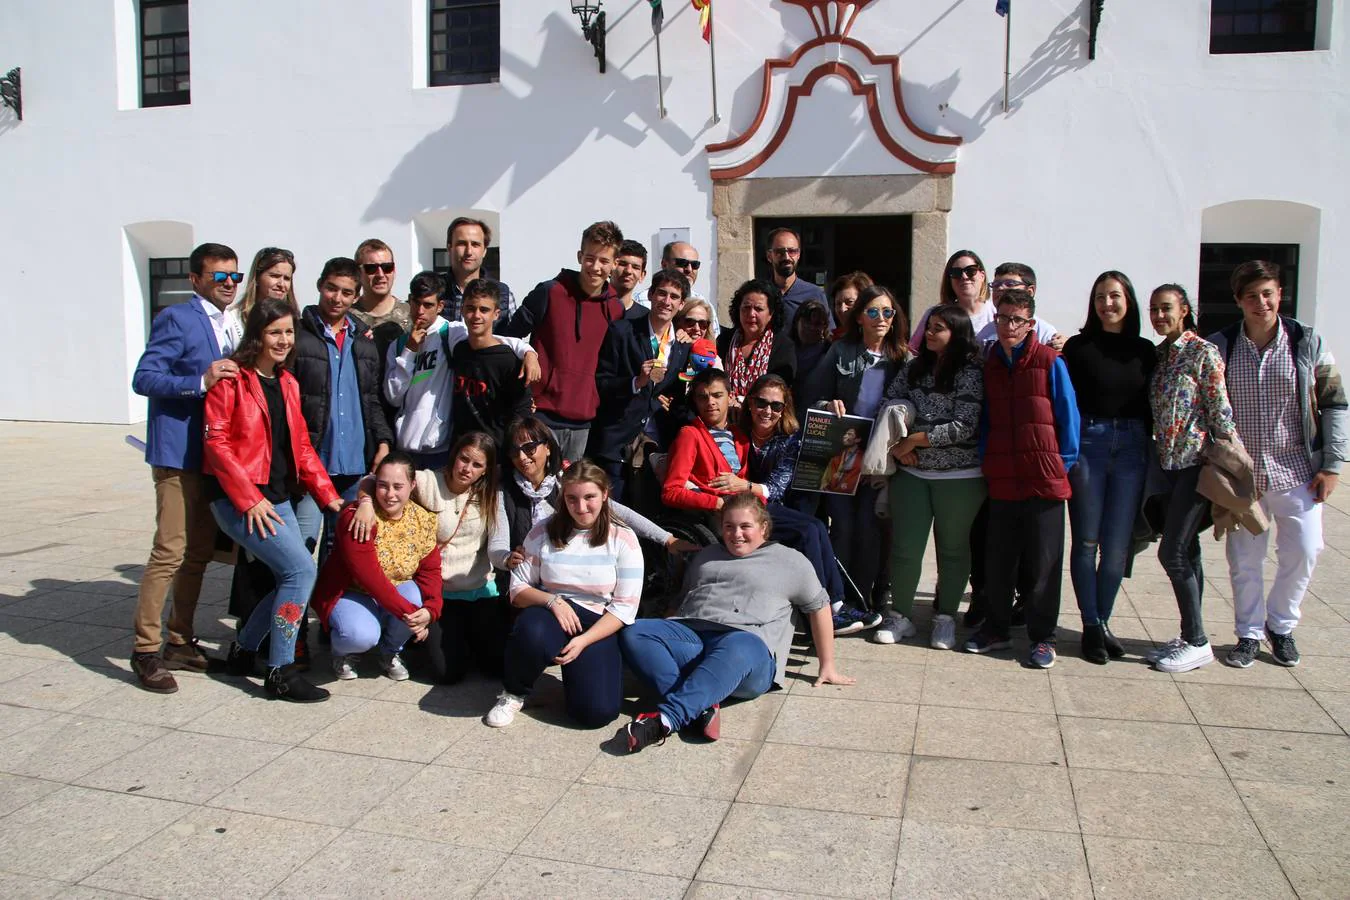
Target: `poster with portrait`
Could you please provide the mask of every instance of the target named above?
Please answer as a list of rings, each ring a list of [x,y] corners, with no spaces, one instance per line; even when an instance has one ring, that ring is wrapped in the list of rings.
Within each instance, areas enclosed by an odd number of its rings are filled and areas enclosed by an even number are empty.
[[[862,478],[864,455],[873,425],[872,419],[854,416],[837,416],[827,411],[811,409],[807,411],[801,434],[801,447],[792,484],[793,489],[816,492],[851,495],[855,493]]]

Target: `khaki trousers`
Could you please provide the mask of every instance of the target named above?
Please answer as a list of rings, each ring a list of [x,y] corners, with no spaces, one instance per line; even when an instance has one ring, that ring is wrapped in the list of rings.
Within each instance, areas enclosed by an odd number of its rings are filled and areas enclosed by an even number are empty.
[[[140,586],[135,617],[135,652],[156,654],[161,648],[163,610],[170,586],[173,590],[173,601],[168,623],[169,639],[174,644],[188,643],[193,637],[193,618],[200,594],[205,568],[212,559],[217,526],[203,491],[203,476],[198,472],[153,466],[152,473],[156,496],[156,530],[153,546]]]

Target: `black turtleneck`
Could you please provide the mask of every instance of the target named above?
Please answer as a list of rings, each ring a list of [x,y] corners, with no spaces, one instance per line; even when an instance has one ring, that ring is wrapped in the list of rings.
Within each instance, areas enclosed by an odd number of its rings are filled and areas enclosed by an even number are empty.
[[[1103,418],[1132,418],[1147,421],[1152,419],[1148,396],[1149,383],[1156,360],[1156,346],[1145,338],[1102,331],[1081,333],[1067,340],[1062,352],[1073,384],[1080,415]]]

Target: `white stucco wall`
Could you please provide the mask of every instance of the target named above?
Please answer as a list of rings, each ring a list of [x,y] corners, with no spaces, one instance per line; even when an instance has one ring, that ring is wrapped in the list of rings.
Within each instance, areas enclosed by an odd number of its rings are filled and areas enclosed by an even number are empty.
[[[609,217],[651,248],[661,227],[687,225],[706,262],[699,287],[717,283],[706,144],[740,134],[758,109],[763,59],[785,55],[814,34],[803,11],[776,0],[723,3],[716,24],[722,123],[711,124],[707,53],[687,3],[669,2],[662,41],[669,117],[657,119],[655,59],[647,0],[609,1],[609,71],[601,77],[564,0],[504,0],[501,84],[425,89],[424,0],[376,4],[354,0],[192,0],[192,105],[159,109],[135,109],[134,0],[6,0],[0,10],[0,71],[23,66],[25,121],[0,114],[0,293],[8,331],[0,358],[0,418],[127,422],[144,417],[144,403],[128,387],[145,335],[144,257],[186,253],[200,240],[223,241],[247,261],[262,244],[280,244],[297,252],[303,301],[324,258],[349,254],[363,237],[380,236],[395,249],[401,286],[430,259],[446,220],[476,209],[500,222],[502,275],[519,293],[572,261],[582,226]],[[1171,279],[1194,285],[1201,234],[1267,227],[1263,217],[1204,210],[1247,199],[1312,206],[1279,219],[1249,241],[1312,230],[1317,249],[1304,249],[1302,312],[1341,346],[1350,346],[1350,313],[1316,296],[1334,296],[1329,253],[1349,240],[1350,184],[1340,165],[1350,120],[1342,9],[1323,27],[1325,50],[1302,54],[1209,57],[1207,6],[1160,0],[1108,0],[1096,62],[1086,59],[1086,2],[1018,3],[1013,25],[1013,112],[1002,113],[1003,24],[987,1],[948,4],[877,0],[858,17],[852,34],[880,53],[901,53],[905,103],[921,128],[964,136],[955,177],[950,246],[972,246],[990,262],[1018,258],[1038,268],[1045,317],[1076,328],[1092,278],[1104,268],[1123,268],[1142,287]],[[866,170],[880,150],[839,125],[857,116],[856,100],[821,83],[827,103],[809,102],[785,146],[795,171]]]

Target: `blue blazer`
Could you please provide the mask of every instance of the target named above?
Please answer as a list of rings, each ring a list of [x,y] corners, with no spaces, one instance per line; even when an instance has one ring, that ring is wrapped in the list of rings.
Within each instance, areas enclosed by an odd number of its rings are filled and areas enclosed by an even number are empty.
[[[149,465],[199,471],[202,463],[203,429],[203,406],[202,377],[211,364],[222,357],[215,333],[207,315],[194,300],[165,308],[153,320],[148,344],[135,369],[131,386],[136,393],[149,398],[145,458]]]
[[[691,345],[674,341],[670,344],[666,376],[660,383],[648,385],[635,393],[631,384],[645,360],[654,358],[649,317],[645,314],[639,317],[627,316],[611,323],[600,350],[597,362],[596,380],[600,403],[590,431],[588,455],[610,461],[622,461],[624,447],[642,431],[651,416],[657,415],[664,448],[688,419],[684,409],[685,384],[678,378],[687,366]],[[673,403],[670,412],[662,411],[658,398],[664,394],[671,396]]]

